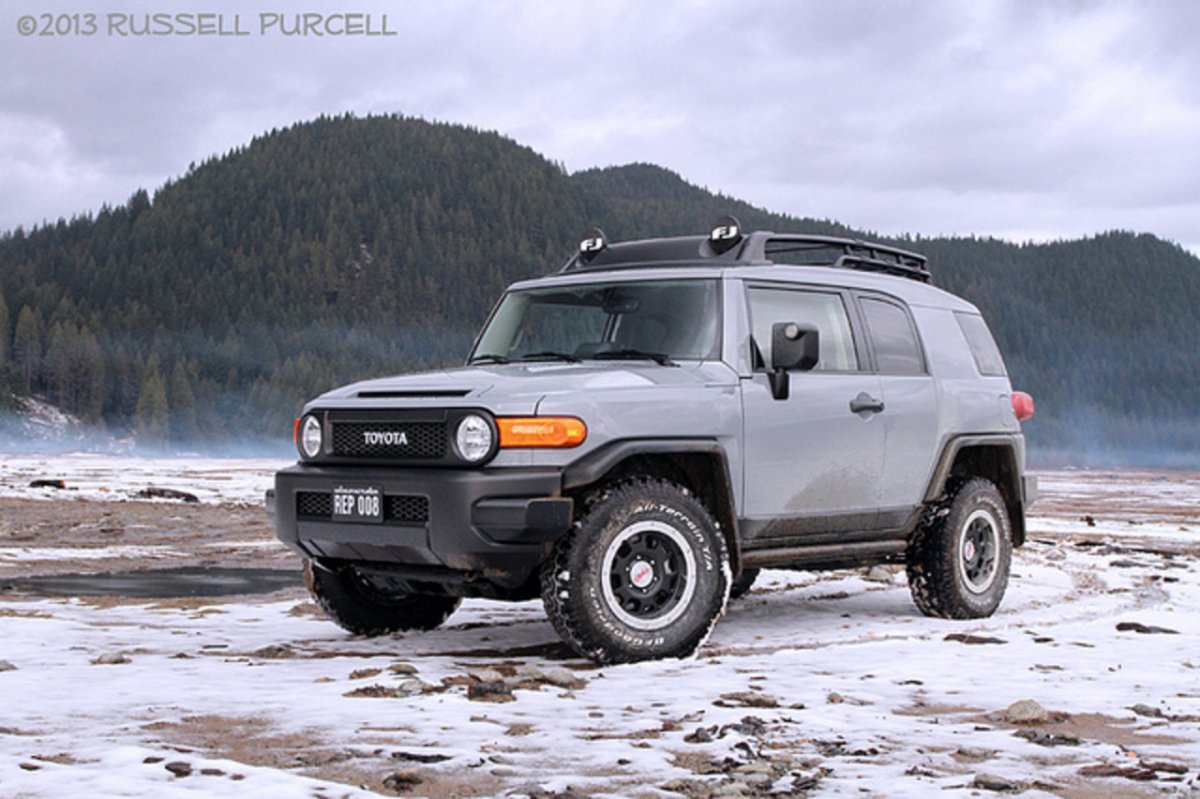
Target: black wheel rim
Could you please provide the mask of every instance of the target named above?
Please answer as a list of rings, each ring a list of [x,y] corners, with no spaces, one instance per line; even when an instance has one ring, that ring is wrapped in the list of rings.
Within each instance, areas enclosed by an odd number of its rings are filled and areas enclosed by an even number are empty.
[[[655,522],[640,522],[623,529],[606,550],[602,578],[605,582],[603,592],[611,610],[620,620],[638,629],[655,629],[668,625],[684,611],[693,591],[694,559],[680,532],[666,524]]]
[[[999,542],[998,525],[990,512],[981,509],[972,513],[963,524],[960,536],[959,549],[959,564],[960,574],[966,587],[974,593],[982,593],[990,588],[996,577]]]

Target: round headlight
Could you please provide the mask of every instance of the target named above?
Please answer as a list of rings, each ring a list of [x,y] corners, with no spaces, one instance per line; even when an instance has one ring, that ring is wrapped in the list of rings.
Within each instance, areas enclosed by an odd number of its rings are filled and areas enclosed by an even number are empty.
[[[472,414],[462,418],[457,428],[455,440],[459,455],[468,462],[477,462],[483,459],[492,450],[493,436],[492,428],[484,418],[478,415]]]
[[[310,415],[303,420],[298,441],[301,453],[305,458],[314,459],[321,453],[322,445],[322,425],[317,417]]]

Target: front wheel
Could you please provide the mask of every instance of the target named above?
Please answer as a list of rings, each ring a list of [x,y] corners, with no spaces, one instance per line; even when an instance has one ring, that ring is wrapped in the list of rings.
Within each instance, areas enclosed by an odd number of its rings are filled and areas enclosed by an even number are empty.
[[[375,588],[349,566],[336,571],[315,565],[310,561],[305,561],[304,580],[314,600],[330,619],[349,632],[365,636],[378,636],[405,630],[431,630],[441,625],[461,605],[461,598],[431,595],[385,593]]]
[[[708,509],[691,493],[664,480],[638,479],[617,485],[592,502],[543,567],[541,575],[542,597],[548,616],[565,642],[582,655],[604,664],[690,655],[703,643],[724,608],[729,592],[728,556],[724,540]]]
[[[983,478],[972,478],[952,489],[949,503],[938,516],[918,529],[909,546],[907,561],[907,573],[911,594],[915,604],[925,615],[959,619],[981,618],[992,615],[1001,602],[1008,582],[1012,550],[1011,525],[1003,498],[993,483]]]

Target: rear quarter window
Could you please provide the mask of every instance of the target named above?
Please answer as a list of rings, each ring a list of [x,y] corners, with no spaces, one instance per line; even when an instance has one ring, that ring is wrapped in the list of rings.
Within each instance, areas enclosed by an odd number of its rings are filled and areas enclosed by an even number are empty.
[[[955,312],[955,317],[972,353],[976,366],[982,376],[1006,376],[1006,370],[1001,354],[987,325],[981,316],[959,312]]]

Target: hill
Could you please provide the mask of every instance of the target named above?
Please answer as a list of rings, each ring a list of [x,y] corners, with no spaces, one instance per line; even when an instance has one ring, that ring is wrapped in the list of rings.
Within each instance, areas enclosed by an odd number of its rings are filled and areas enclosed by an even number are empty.
[[[244,147],[197,165],[153,193],[139,191],[124,205],[0,237],[0,379],[13,393],[44,397],[92,424],[167,445],[279,435],[306,397],[351,379],[457,362],[504,284],[557,268],[587,224],[600,224],[613,239],[698,232],[712,219],[732,211],[747,227],[866,236],[830,220],[790,218],[690,185],[673,172],[646,163],[567,174],[561,167],[499,134],[395,116],[360,118],[325,117],[259,136]],[[1017,385],[1034,393],[1040,412],[1027,431],[1045,454],[1060,448],[1103,460],[1138,451],[1143,461],[1165,463],[1166,448],[1200,450],[1191,403],[1200,388],[1200,262],[1181,248],[1148,235],[1114,232],[1079,241],[1021,245],[986,239],[914,238],[900,242],[928,253],[937,283],[978,303],[992,322]]]

